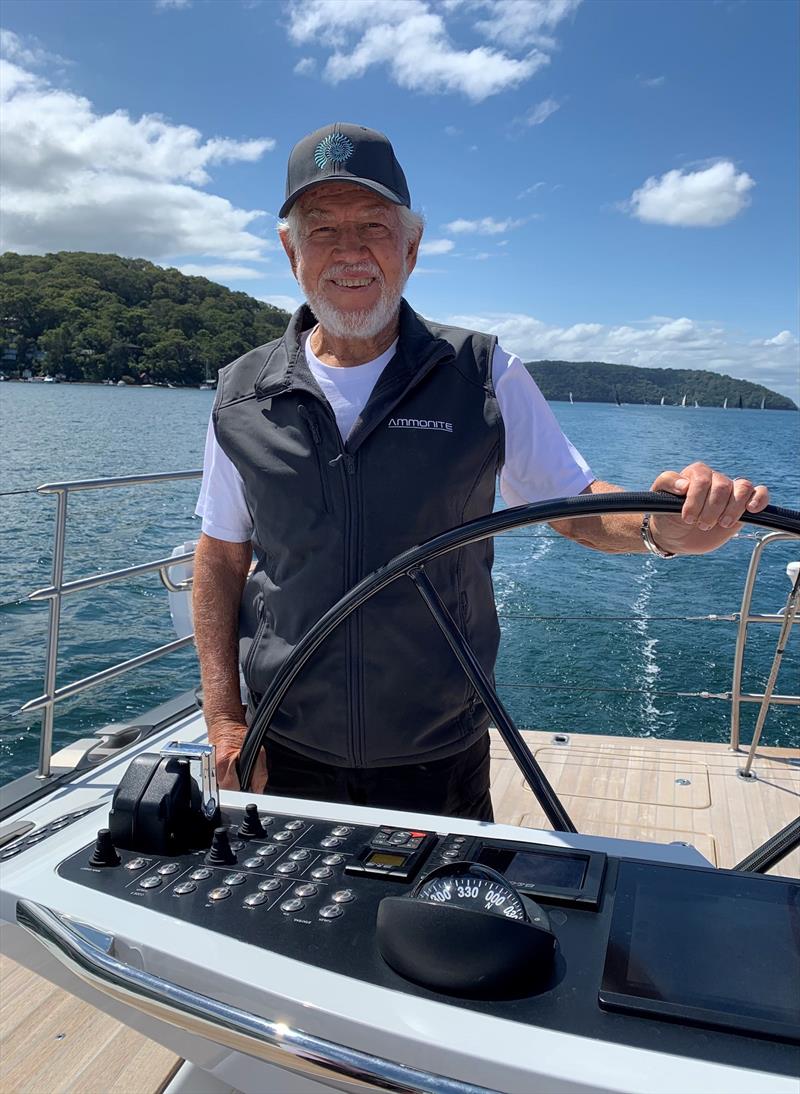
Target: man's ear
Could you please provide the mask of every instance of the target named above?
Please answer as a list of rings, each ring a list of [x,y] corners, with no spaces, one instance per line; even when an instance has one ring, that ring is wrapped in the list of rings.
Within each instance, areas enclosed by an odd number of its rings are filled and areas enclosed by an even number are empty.
[[[406,261],[406,265],[409,276],[416,265],[418,254],[423,232],[421,228],[419,232],[407,245]]]
[[[293,275],[297,278],[297,262],[296,253],[289,240],[289,233],[287,228],[283,228],[279,230],[279,237],[284,250],[289,260]]]

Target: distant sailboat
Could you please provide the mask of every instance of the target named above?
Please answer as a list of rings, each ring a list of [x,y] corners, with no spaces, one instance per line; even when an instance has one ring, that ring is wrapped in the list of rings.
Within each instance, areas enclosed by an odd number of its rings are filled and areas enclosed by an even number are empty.
[[[614,389],[614,395],[616,404],[618,407],[622,405],[619,398],[616,386],[615,384]]]
[[[573,394],[570,390],[569,395],[569,400],[570,404],[573,404],[574,400],[573,399]]]
[[[665,405],[665,397],[663,394],[660,401],[660,405],[663,406]]]
[[[699,405],[697,400],[695,398],[694,403],[694,408],[699,408]]]
[[[723,409],[727,409],[728,407],[728,397],[725,397],[723,405]]]
[[[685,393],[684,395],[681,402],[681,407],[686,407],[686,404],[687,396]]]
[[[763,410],[765,409],[765,397],[762,397],[760,409]]]
[[[738,397],[737,408],[742,410],[743,406],[742,398],[741,394]]]

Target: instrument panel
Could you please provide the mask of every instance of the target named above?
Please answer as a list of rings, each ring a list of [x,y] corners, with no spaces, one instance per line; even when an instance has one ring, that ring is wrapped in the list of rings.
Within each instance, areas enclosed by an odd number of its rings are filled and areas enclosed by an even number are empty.
[[[664,1050],[751,1067],[755,1054],[767,1070],[793,1075],[800,1038],[800,1009],[790,985],[800,981],[800,945],[771,949],[770,936],[800,940],[800,886],[790,880],[617,859],[600,853],[412,829],[379,828],[279,813],[258,814],[255,830],[250,810],[224,810],[211,849],[162,856],[117,848],[108,865],[97,865],[97,846],[87,845],[57,866],[60,877],[177,920],[234,937],[250,945],[387,988],[480,1011],[518,1022],[646,1048],[657,1040]],[[702,980],[702,970],[715,967],[702,957],[714,943],[713,915],[726,914],[725,939],[738,938],[750,971],[747,987],[731,1005]],[[735,891],[746,883],[758,894],[762,937],[754,942],[748,922],[737,923]],[[671,960],[687,973],[700,969],[685,993],[657,1002]],[[685,932],[666,927],[693,906],[704,892],[704,916],[695,914]],[[659,948],[653,942],[664,932],[681,951],[648,968]],[[724,954],[716,965],[735,964],[738,954]],[[653,976],[663,979],[650,991]]]

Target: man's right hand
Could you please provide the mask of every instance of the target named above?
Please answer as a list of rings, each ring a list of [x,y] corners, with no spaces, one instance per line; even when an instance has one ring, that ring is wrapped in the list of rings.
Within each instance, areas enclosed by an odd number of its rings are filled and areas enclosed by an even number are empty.
[[[217,778],[220,789],[241,790],[236,766],[242,744],[248,728],[245,722],[226,721],[222,722],[216,721],[208,729],[209,740],[215,745]],[[256,793],[263,793],[267,782],[267,771],[263,748],[259,753],[250,782],[250,788]]]

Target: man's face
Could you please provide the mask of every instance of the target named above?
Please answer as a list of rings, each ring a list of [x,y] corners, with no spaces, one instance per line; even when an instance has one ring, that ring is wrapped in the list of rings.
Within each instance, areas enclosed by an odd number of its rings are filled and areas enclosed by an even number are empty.
[[[368,190],[353,184],[325,183],[315,187],[299,199],[299,238],[294,249],[283,239],[293,270],[318,321],[334,335],[369,338],[383,330],[394,319],[407,278],[415,265],[419,239],[407,240],[396,206]]]

